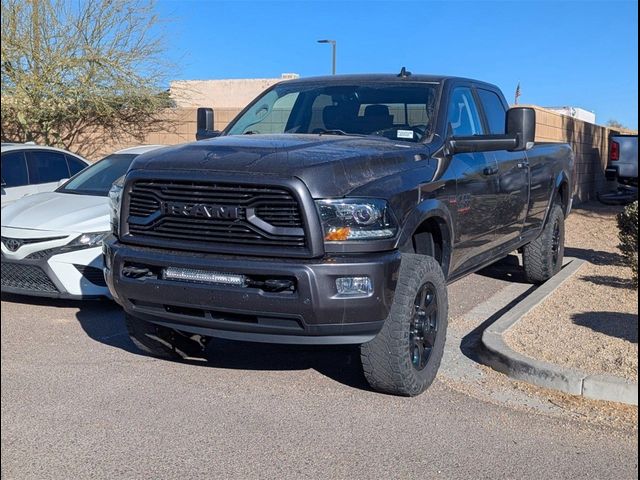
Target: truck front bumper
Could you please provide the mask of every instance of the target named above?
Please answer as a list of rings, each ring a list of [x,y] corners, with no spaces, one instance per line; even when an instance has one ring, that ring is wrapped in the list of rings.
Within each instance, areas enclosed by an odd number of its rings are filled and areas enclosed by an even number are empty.
[[[320,259],[271,259],[178,252],[132,246],[121,243],[113,237],[104,242],[106,280],[114,299],[131,315],[153,323],[185,332],[228,339],[274,343],[311,344],[355,344],[364,343],[374,338],[381,328],[392,304],[400,263],[400,253],[395,251],[372,254],[326,256]],[[274,292],[252,287],[170,280],[165,279],[161,272],[167,267],[202,270],[263,279],[290,279],[294,287],[292,291]],[[373,291],[370,295],[355,297],[339,297],[336,285],[337,277],[368,276],[372,282]],[[139,278],[131,278],[122,272],[129,266],[150,270],[149,274]]]

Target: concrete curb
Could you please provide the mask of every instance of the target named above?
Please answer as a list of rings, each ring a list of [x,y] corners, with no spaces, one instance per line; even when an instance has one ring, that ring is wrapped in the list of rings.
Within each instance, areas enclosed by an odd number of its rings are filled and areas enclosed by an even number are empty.
[[[591,399],[613,401],[638,406],[638,384],[629,382],[619,377],[600,375],[593,375],[577,370],[530,358],[511,349],[506,343],[503,336],[525,315],[549,296],[561,285],[575,274],[586,262],[579,259],[567,259],[569,260],[558,274],[535,290],[491,325],[483,332],[482,339],[483,348],[479,354],[482,362],[509,377],[543,387],[557,390],[574,395],[584,396]]]

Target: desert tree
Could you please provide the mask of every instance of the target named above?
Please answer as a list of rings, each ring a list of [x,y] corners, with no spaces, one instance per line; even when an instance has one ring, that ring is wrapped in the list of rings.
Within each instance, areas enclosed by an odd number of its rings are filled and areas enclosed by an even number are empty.
[[[606,127],[614,129],[619,129],[626,130],[627,128],[625,125],[618,121],[614,119],[609,119],[605,124]]]
[[[164,61],[161,28],[152,3],[140,0],[2,0],[1,25],[1,141],[29,141],[68,148],[73,145],[77,152],[89,155],[105,141],[115,142],[122,138],[142,139],[147,132],[166,128],[160,112],[171,104],[168,94],[162,87],[169,65]]]

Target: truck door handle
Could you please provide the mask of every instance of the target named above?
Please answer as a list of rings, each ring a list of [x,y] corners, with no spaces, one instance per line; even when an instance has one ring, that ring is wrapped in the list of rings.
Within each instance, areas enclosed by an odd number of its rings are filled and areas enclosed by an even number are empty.
[[[498,167],[486,167],[485,169],[484,167],[483,174],[486,176],[490,176],[498,174],[499,170]]]
[[[523,169],[528,167],[528,163],[523,161],[517,163],[517,166],[519,169]]]

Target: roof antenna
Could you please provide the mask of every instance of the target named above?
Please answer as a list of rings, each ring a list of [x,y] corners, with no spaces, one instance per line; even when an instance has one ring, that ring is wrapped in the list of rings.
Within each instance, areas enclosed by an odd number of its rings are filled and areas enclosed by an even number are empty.
[[[411,75],[411,72],[406,70],[407,69],[403,66],[401,69],[400,73],[396,76],[403,78],[405,78]]]

